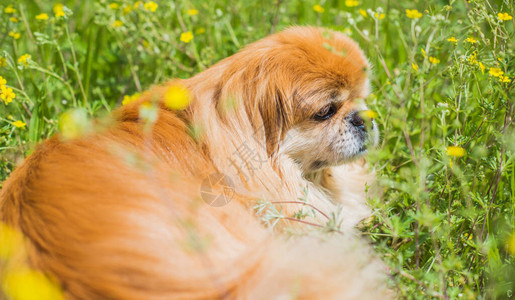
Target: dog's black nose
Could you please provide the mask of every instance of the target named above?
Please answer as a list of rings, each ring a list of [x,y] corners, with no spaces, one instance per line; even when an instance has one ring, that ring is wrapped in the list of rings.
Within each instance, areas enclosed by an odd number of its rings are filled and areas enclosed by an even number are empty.
[[[357,111],[355,111],[351,113],[350,118],[350,123],[354,126],[359,128],[365,130],[365,122],[363,118],[361,117],[359,112]]]

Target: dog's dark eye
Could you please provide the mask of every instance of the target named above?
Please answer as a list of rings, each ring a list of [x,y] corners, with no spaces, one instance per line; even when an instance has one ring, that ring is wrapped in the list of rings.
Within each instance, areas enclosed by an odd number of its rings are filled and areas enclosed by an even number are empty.
[[[314,115],[314,119],[319,121],[326,120],[333,116],[336,112],[336,108],[334,104],[330,104],[321,109],[321,110]]]

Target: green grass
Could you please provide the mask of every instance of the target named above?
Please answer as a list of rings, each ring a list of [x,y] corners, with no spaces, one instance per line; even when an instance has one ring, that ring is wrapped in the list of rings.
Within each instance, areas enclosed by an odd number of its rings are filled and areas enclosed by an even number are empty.
[[[143,3],[135,8],[134,1],[64,1],[64,17],[56,18],[53,9],[54,3],[38,0],[7,1],[0,5],[0,58],[0,74],[17,96],[10,104],[0,103],[0,180],[5,179],[21,159],[30,152],[34,144],[51,136],[58,130],[59,116],[72,108],[82,108],[84,118],[101,116],[120,105],[125,96],[134,94],[173,77],[187,78],[234,53],[246,44],[293,24],[323,26],[345,32],[358,41],[374,66],[371,74],[373,93],[366,102],[378,115],[377,119],[382,135],[379,149],[369,156],[381,179],[383,194],[380,199],[370,199],[375,212],[374,217],[363,224],[363,231],[373,242],[377,251],[390,267],[392,273],[391,286],[401,298],[513,298],[515,293],[515,137],[513,129],[515,60],[514,20],[499,21],[497,13],[503,12],[515,16],[515,5],[512,0],[482,1],[420,1],[360,0],[358,6],[348,7],[354,1],[226,1],[154,1],[159,5],[154,12]],[[458,146],[466,152],[462,157],[449,155],[448,146]],[[417,19],[408,18],[404,9],[417,9],[423,16]],[[188,44],[180,40],[181,34],[190,30],[194,37]],[[9,3],[17,11],[12,14],[4,13]],[[27,64],[19,59],[25,54],[32,55]],[[324,12],[317,12],[312,8],[316,4],[322,5]],[[41,13],[49,14],[47,20],[35,19]],[[196,9],[199,13],[191,16],[191,9]],[[117,3],[119,8],[110,8],[111,3]],[[458,42],[447,41],[454,36]]]

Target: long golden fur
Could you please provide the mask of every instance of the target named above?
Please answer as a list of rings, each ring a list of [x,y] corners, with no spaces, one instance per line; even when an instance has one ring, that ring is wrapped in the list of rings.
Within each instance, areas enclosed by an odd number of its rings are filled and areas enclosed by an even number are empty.
[[[308,27],[294,27],[249,45],[239,52],[190,79],[173,81],[150,90],[135,103],[123,106],[114,113],[115,123],[107,129],[70,141],[64,141],[58,136],[43,143],[17,168],[6,182],[0,196],[1,220],[20,230],[28,240],[30,265],[58,279],[68,299],[278,299],[284,297],[296,297],[300,299],[383,299],[389,295],[384,283],[383,267],[364,242],[354,236],[352,227],[369,213],[365,203],[365,183],[371,179],[363,162],[341,163],[355,161],[364,150],[364,137],[373,135],[374,127],[365,134],[350,117],[365,107],[354,100],[366,97],[368,92],[367,61],[356,43],[338,32]],[[251,209],[258,201],[295,202],[300,197],[327,215],[334,214],[344,234],[323,235],[314,233],[288,239],[264,227]],[[232,180],[235,192],[230,203],[222,207],[209,206],[199,198],[199,185],[208,174],[221,172]],[[182,111],[169,110],[163,103],[163,95],[171,85],[181,85],[191,93],[190,107]],[[139,114],[141,103],[158,101],[158,118],[149,134],[145,133]],[[329,104],[336,111],[329,121],[321,121],[312,118]],[[281,208],[284,215],[290,217],[304,206],[297,203],[282,203]],[[282,220],[277,224],[282,228],[295,227],[300,230],[310,226],[299,222]],[[324,216],[316,214],[305,219],[315,223],[324,223]],[[200,129],[201,135],[194,139],[190,133],[192,125]],[[227,193],[221,185],[214,185],[214,192]]]

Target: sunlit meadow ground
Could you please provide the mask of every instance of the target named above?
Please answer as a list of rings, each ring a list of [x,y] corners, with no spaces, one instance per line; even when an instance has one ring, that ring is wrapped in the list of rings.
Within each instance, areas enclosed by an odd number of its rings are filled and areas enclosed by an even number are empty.
[[[73,136],[87,130],[90,118],[100,116],[137,97],[138,93],[169,78],[187,78],[201,71],[253,41],[294,24],[323,26],[341,31],[358,41],[374,66],[371,72],[374,93],[367,99],[382,132],[379,150],[370,153],[369,158],[381,180],[383,196],[369,200],[375,212],[374,217],[362,223],[363,232],[392,271],[391,286],[401,298],[513,298],[515,293],[515,139],[513,128],[515,60],[514,55],[515,5],[512,0],[482,1],[351,0],[305,1],[224,0],[202,1],[82,1],[2,0],[0,5],[0,181],[4,180],[25,155],[29,154],[36,143],[61,130]],[[28,287],[41,284],[45,280],[36,273],[7,269],[1,281],[5,292],[13,299],[39,299],[44,294],[53,299],[58,292],[49,286],[35,298]],[[7,228],[0,227],[0,263],[5,265],[14,252],[12,234]],[[25,288],[11,288],[16,283]]]

